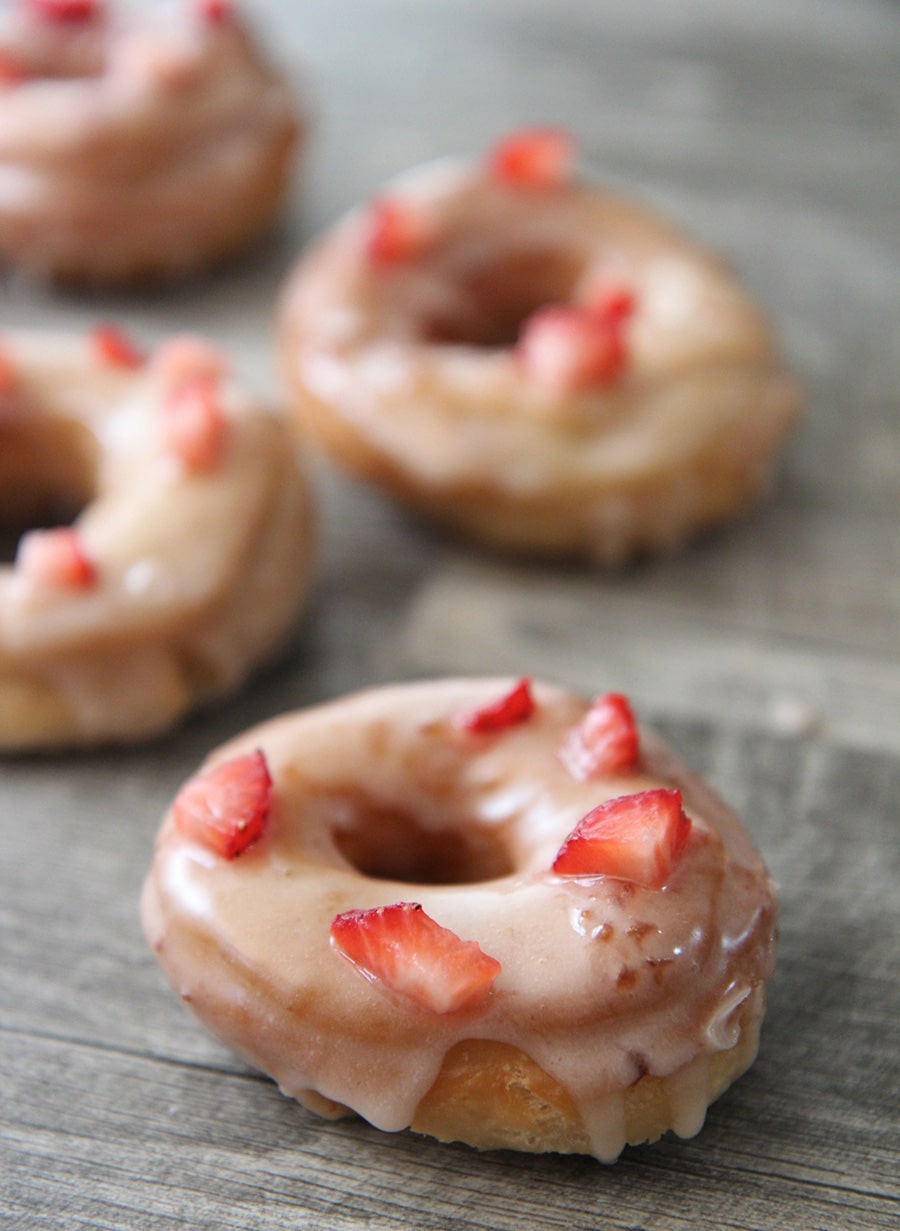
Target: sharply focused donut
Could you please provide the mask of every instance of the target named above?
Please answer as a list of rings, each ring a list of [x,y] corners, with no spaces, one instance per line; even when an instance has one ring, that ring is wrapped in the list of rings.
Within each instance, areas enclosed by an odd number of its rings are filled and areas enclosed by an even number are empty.
[[[0,260],[38,274],[91,283],[121,283],[177,278],[213,264],[242,248],[269,225],[284,197],[300,128],[287,86],[265,62],[228,0],[181,0],[174,6],[154,5],[119,13],[99,0],[18,0],[0,19]]]
[[[708,1105],[751,1063],[756,1053],[766,984],[772,969],[776,905],[765,868],[735,816],[656,738],[637,729],[626,699],[612,694],[589,705],[569,692],[527,682],[455,680],[383,688],[268,722],[219,749],[179,794],[161,829],[143,897],[143,929],[169,979],[208,1027],[312,1110],[331,1117],[354,1111],[386,1130],[412,1129],[478,1147],[591,1153],[611,1161],[627,1143],[699,1131]]]
[[[281,314],[281,358],[301,423],[345,466],[438,520],[492,546],[529,552],[574,554],[613,564],[636,552],[670,548],[692,532],[745,509],[767,484],[775,452],[796,415],[799,394],[778,357],[763,316],[720,263],[650,212],[573,179],[568,172],[569,143],[552,130],[508,139],[482,165],[433,164],[397,180],[376,203],[352,212],[302,257],[284,292]]]
[[[103,327],[86,339],[34,333],[0,336],[0,528],[12,534],[18,550],[12,563],[0,564],[0,750],[131,741],[163,731],[196,703],[227,692],[283,641],[304,595],[310,564],[311,523],[308,490],[284,421],[238,389],[220,352],[196,338],[172,338],[146,361],[121,333]]]

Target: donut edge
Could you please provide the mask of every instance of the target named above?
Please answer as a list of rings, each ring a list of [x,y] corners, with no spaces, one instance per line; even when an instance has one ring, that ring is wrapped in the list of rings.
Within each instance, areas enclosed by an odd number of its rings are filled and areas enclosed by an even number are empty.
[[[410,1128],[444,1142],[458,1141],[480,1150],[506,1149],[534,1153],[550,1152],[595,1154],[595,1148],[569,1092],[525,1053],[509,1044],[480,1039],[462,1040],[447,1053],[439,1075],[417,1109]],[[738,1040],[731,1048],[694,1059],[674,1073],[663,1077],[647,1074],[622,1093],[624,1108],[624,1145],[652,1143],[669,1131],[692,1137],[702,1126],[706,1109],[749,1069],[757,1055],[765,999],[761,987],[740,1019]],[[680,1084],[690,1077],[691,1067],[708,1060],[705,1078],[704,1117],[685,1131],[676,1112]]]

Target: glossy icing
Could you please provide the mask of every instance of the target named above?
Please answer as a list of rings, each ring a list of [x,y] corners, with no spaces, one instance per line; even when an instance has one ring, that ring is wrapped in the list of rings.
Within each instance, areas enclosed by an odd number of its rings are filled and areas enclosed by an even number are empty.
[[[63,731],[46,731],[46,742],[120,741],[144,736],[169,724],[193,702],[230,689],[283,638],[305,593],[309,564],[311,525],[307,487],[285,426],[278,416],[246,395],[233,379],[224,379],[219,394],[229,430],[223,458],[212,470],[192,474],[167,450],[160,428],[160,407],[171,385],[151,362],[138,372],[99,365],[87,339],[22,333],[0,339],[16,373],[16,394],[0,403],[0,521],[9,522],[43,486],[50,503],[75,506],[77,532],[98,570],[97,584],[77,592],[38,585],[11,564],[0,566],[0,698],[4,700],[0,745],[17,745],[16,722],[28,727],[27,695],[55,698]],[[22,737],[24,747],[45,742],[40,729]]]
[[[225,246],[241,219],[262,226],[280,198],[297,129],[296,108],[285,83],[265,64],[246,29],[237,19],[215,24],[193,16],[190,4],[111,8],[109,19],[81,27],[43,22],[22,5],[0,15],[0,50],[34,72],[34,79],[0,91],[0,254],[38,272],[72,272],[111,278],[137,272],[181,273],[205,262],[215,239]]]
[[[416,169],[386,187],[384,198],[403,202],[434,239],[421,257],[398,262],[388,270],[363,258],[367,208],[350,213],[305,253],[284,290],[281,315],[284,365],[301,420],[349,466],[450,522],[502,544],[577,550],[612,562],[644,543],[672,543],[759,493],[769,472],[773,451],[797,413],[798,393],[782,364],[762,313],[721,262],[646,209],[580,182],[549,192],[510,191],[475,165],[443,162]],[[524,316],[547,303],[580,303],[600,286],[625,286],[638,304],[627,333],[629,360],[623,380],[564,395],[526,378],[512,346]]]
[[[509,681],[460,680],[385,688],[267,723],[215,753],[216,759],[260,747],[273,775],[275,802],[265,837],[231,864],[215,858],[164,823],[142,901],[145,931],[172,983],[209,1027],[301,1101],[313,1092],[391,1131],[408,1126],[452,1046],[464,1039],[485,1039],[509,1044],[526,1053],[572,1096],[597,1157],[614,1158],[625,1143],[624,1095],[643,1075],[672,1076],[673,1127],[687,1136],[700,1128],[709,1098],[709,1057],[736,1044],[741,1020],[753,1036],[762,1012],[762,989],[772,970],[775,901],[764,866],[732,813],[680,765],[669,750],[645,731],[639,768],[589,782],[575,782],[555,753],[587,707],[579,697],[547,686],[536,687],[537,713],[527,723],[490,736],[456,730],[454,717],[504,693]],[[331,919],[343,910],[418,900],[430,916],[500,961],[502,969],[486,1002],[475,1010],[437,1016],[363,979],[327,944]],[[607,878],[568,882],[548,872],[556,852],[579,818],[605,798],[672,783],[680,786],[693,826],[691,837],[666,886],[657,892]],[[365,875],[398,818],[404,818],[402,863],[418,840],[412,864],[428,871],[417,879]],[[449,833],[468,847],[451,884],[435,884]],[[490,880],[459,883],[460,875],[476,877],[480,866],[504,869]]]

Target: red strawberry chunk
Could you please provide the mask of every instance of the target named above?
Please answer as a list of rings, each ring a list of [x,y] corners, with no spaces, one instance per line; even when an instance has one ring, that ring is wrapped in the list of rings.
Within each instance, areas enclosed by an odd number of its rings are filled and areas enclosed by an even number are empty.
[[[201,19],[212,25],[223,25],[230,21],[234,15],[233,5],[230,0],[196,0],[196,10]]]
[[[625,325],[637,311],[637,299],[635,293],[628,287],[617,285],[603,287],[592,293],[582,305],[590,313],[613,327]]]
[[[560,757],[574,778],[582,781],[605,774],[631,768],[636,764],[639,752],[639,735],[633,712],[627,698],[619,694],[611,693],[599,697],[560,749]]]
[[[488,166],[491,175],[504,184],[522,188],[550,189],[560,187],[570,180],[576,149],[572,136],[564,130],[553,127],[537,127],[510,135],[496,145],[489,155]]]
[[[552,392],[567,394],[613,383],[622,372],[626,357],[624,342],[619,333],[586,309],[567,305],[553,305],[536,310],[525,322],[515,352],[520,365],[526,376]]]
[[[264,754],[258,750],[220,763],[194,777],[180,791],[173,804],[173,815],[176,828],[183,836],[204,846],[226,859],[233,859],[261,836],[269,814],[272,794],[272,781]]]
[[[20,575],[37,584],[62,589],[89,589],[97,579],[96,567],[84,550],[79,536],[76,531],[68,527],[60,527],[47,530],[34,530],[22,535],[17,549],[15,566]]]
[[[18,85],[32,78],[33,74],[28,71],[14,56],[0,48],[0,87]]]
[[[102,0],[27,0],[27,4],[34,14],[45,20],[63,23],[78,23],[90,21],[101,15],[103,8]]]
[[[221,407],[215,383],[206,379],[193,379],[176,387],[163,404],[161,410],[161,428],[163,447],[191,472],[208,471],[215,468],[221,459],[228,433],[228,422]]]
[[[553,864],[553,871],[560,876],[582,878],[605,876],[620,878],[651,889],[661,888],[666,882],[675,863],[685,846],[691,831],[691,821],[683,811],[681,794],[677,789],[658,788],[609,800],[591,811],[582,819],[563,844]]]
[[[523,677],[510,692],[496,701],[460,717],[457,724],[465,730],[476,733],[489,733],[501,731],[528,720],[535,711],[535,703],[531,690],[531,680]]]
[[[437,1014],[449,1013],[472,1006],[486,996],[501,969],[500,962],[483,952],[477,942],[465,941],[430,917],[419,904],[406,902],[365,910],[353,910],[337,915],[331,926],[331,942],[334,948],[354,965],[371,982],[382,985]]]
[[[142,367],[145,361],[145,356],[124,332],[112,325],[98,325],[90,335],[91,344],[98,360],[106,367],[136,370]]]
[[[429,232],[425,219],[414,207],[403,202],[385,198],[374,202],[370,205],[363,232],[363,248],[369,263],[378,266],[390,266],[403,263],[419,257],[427,248]]]

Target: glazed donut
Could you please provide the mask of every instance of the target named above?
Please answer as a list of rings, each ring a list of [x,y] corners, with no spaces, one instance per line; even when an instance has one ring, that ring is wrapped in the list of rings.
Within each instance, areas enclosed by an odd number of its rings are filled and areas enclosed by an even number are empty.
[[[702,1126],[707,1106],[753,1061],[772,964],[776,905],[766,869],[734,815],[652,734],[638,730],[626,699],[612,694],[589,704],[561,688],[500,680],[451,680],[384,687],[270,721],[219,749],[179,793],[162,826],[141,902],[145,933],[172,985],[211,1030],[310,1109],[333,1118],[354,1111],[385,1131],[405,1128],[478,1147],[587,1153],[612,1161],[626,1144],[653,1140],[669,1129],[688,1137]]]
[[[648,211],[572,178],[570,139],[552,129],[512,136],[478,166],[438,163],[414,171],[390,185],[376,201],[344,218],[301,258],[283,293],[279,324],[283,366],[300,422],[339,463],[441,522],[489,546],[523,552],[582,556],[604,564],[676,546],[694,531],[737,513],[755,500],[768,481],[774,453],[795,417],[800,401],[759,311],[718,261]]]
[[[37,275],[85,283],[120,284],[166,280],[188,275],[215,264],[245,246],[269,226],[284,196],[301,127],[286,84],[265,62],[228,0],[178,0],[174,14],[165,4],[113,13],[102,0],[18,0],[0,20],[0,259]]]
[[[87,338],[25,333],[0,337],[0,526],[13,538],[14,558],[0,567],[0,751],[134,741],[164,731],[194,705],[231,690],[284,640],[303,598],[310,566],[311,524],[308,489],[284,420],[238,389],[220,352],[200,339],[173,337],[146,360],[123,334],[103,326]]]

